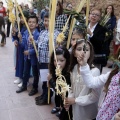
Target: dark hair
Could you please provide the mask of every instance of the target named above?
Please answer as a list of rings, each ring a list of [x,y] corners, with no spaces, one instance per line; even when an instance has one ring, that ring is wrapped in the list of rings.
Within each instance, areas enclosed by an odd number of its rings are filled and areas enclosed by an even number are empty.
[[[29,16],[29,12],[25,11],[23,11],[23,13],[24,17],[28,18]],[[22,17],[21,13],[19,13],[19,17]]]
[[[36,23],[38,23],[38,17],[35,15],[29,15],[27,19],[27,23],[30,18],[35,18],[36,19]]]
[[[107,94],[108,91],[108,88],[112,79],[113,76],[119,72],[119,66],[116,65],[115,67],[111,72],[106,83],[105,82],[104,90]],[[117,53],[114,57],[116,60],[117,58],[120,62],[120,58],[118,59],[118,58],[120,54],[120,48],[119,46]]]
[[[76,34],[84,36],[82,37],[85,38],[86,36],[86,35],[85,31],[80,28],[76,27],[75,27],[72,34],[72,35]]]
[[[3,6],[3,3],[4,2],[0,1],[0,2]]]
[[[49,18],[49,13],[47,11],[44,16],[44,18]]]
[[[63,55],[66,60],[66,64],[63,70],[62,69],[62,74],[65,75],[69,72],[70,59],[70,55],[69,51],[64,47],[60,46],[55,49],[56,55]],[[55,71],[56,67],[54,64],[54,52],[53,52],[50,58],[49,69],[50,74],[52,74],[53,79],[56,79]]]
[[[74,46],[71,54],[71,58],[70,71],[72,72],[73,69],[76,64],[78,64],[77,59],[75,56],[75,51],[78,45],[86,42],[85,41],[84,39],[79,39],[78,41],[77,39],[75,46]],[[87,62],[89,65],[91,69],[92,67],[94,56],[94,52],[92,44],[88,41],[87,42],[87,43],[90,47],[90,56]]]
[[[112,8],[111,16],[114,16],[114,6],[113,5],[108,5],[105,10],[105,14],[107,14],[107,10],[109,6],[113,7]]]
[[[57,3],[57,6],[61,7],[60,8],[58,14],[58,15],[62,15],[63,13],[63,6],[59,0]]]

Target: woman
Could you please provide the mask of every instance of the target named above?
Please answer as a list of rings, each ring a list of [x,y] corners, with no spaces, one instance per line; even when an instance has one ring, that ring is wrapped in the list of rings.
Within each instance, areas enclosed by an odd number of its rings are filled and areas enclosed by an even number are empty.
[[[89,39],[93,46],[95,54],[95,58],[94,63],[99,69],[101,69],[102,72],[102,67],[106,65],[107,61],[106,58],[104,61],[100,60],[100,57],[98,56],[102,56],[104,55],[105,57],[108,56],[108,44],[106,40],[105,42],[105,32],[106,32],[104,28],[99,24],[100,18],[101,20],[101,15],[102,13],[100,9],[95,8],[91,10],[90,13],[89,18],[90,22],[88,26],[88,30],[87,31]]]
[[[105,15],[109,15],[109,18],[106,24],[108,31],[111,31],[111,34],[109,39],[108,40],[108,46],[110,46],[110,44],[113,39],[113,35],[114,29],[116,25],[116,18],[114,14],[114,9],[113,5],[108,5],[106,9],[105,10]],[[109,49],[108,56],[110,52],[110,51]]]

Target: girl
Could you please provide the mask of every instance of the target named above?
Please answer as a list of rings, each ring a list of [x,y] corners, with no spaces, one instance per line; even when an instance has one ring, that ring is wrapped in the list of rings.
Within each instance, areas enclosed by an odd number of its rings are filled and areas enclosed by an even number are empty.
[[[70,84],[70,73],[68,72],[70,61],[70,55],[67,49],[63,47],[58,47],[57,49],[56,47],[56,51],[55,49],[58,64],[58,66],[59,64],[62,71],[62,74],[66,79],[67,84],[71,85]],[[60,119],[61,120],[69,120],[68,114],[64,108],[63,105],[63,101],[61,97],[61,96],[55,94],[55,106],[52,110],[51,113],[53,114],[59,112],[58,115],[58,116]],[[57,76],[56,78],[55,72],[56,66],[57,66],[56,61],[54,57],[54,53],[52,53],[51,58],[51,60],[49,66],[50,75],[48,75],[48,78],[50,86],[54,89],[55,92],[56,90],[55,91],[56,81]],[[71,107],[70,109],[70,116],[71,114]],[[60,113],[61,110],[61,115]]]
[[[110,18],[108,20],[106,24],[108,26],[108,30],[111,30],[112,32],[112,34],[109,40],[108,39],[108,43],[109,47],[112,39],[113,41],[113,35],[114,29],[116,25],[116,18],[114,14],[114,9],[113,5],[108,5],[106,9],[105,10],[105,15],[109,14]]]
[[[101,75],[97,77],[93,77],[91,73],[88,65],[87,64],[86,56],[85,53],[83,53],[79,56],[78,57],[78,61],[81,66],[80,71],[84,81],[86,85],[90,88],[94,88],[94,89],[98,88],[102,88],[104,86],[103,90],[100,97],[99,110],[97,117],[97,120],[111,120],[114,115],[120,110],[120,48],[119,48],[115,59],[117,60],[116,64],[113,70],[112,71],[107,73],[103,75]]]
[[[78,28],[75,28],[73,31],[71,39],[71,48],[69,50],[70,54],[71,53],[74,46],[75,45],[77,40],[80,39],[81,39],[85,38],[85,34],[84,31]]]
[[[71,84],[72,88],[69,92],[69,94],[68,98],[65,99],[65,104],[66,110],[70,104],[73,108],[73,120],[91,120],[95,118],[97,114],[97,105],[99,90],[95,89],[97,90],[90,89],[86,87],[81,76],[81,74],[79,70],[80,65],[77,60],[77,58],[83,51],[85,43],[85,41],[84,39],[81,39],[77,40],[75,45],[72,51],[71,58],[70,73],[71,71]],[[93,59],[94,55],[93,52],[93,48],[90,42],[88,41],[87,40],[86,49],[86,53],[87,61],[91,68],[91,73],[95,76],[101,75],[100,74],[100,72],[98,68],[95,68],[92,64]]]

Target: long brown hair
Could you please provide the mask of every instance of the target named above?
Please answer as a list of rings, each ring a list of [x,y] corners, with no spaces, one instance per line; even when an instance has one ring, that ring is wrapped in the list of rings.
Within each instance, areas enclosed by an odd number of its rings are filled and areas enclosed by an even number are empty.
[[[58,15],[62,15],[63,13],[63,6],[59,0],[57,3],[57,6],[59,6],[59,10]]]
[[[115,67],[111,72],[106,83],[105,82],[104,90],[107,94],[108,91],[108,88],[110,84],[112,77],[119,72],[119,66],[116,65]],[[114,57],[114,58],[119,60],[120,62],[120,58],[118,58],[120,54],[120,48],[119,46],[117,53]]]
[[[114,16],[114,6],[113,5],[108,5],[105,10],[105,14],[107,14],[107,10],[109,6],[113,7],[112,8],[111,16]]]

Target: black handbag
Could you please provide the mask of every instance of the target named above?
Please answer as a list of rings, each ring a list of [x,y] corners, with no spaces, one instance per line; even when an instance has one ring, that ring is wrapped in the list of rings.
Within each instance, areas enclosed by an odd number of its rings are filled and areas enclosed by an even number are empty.
[[[95,54],[94,57],[94,64],[98,64],[105,65],[107,64],[107,58],[106,54]]]

